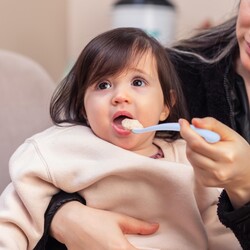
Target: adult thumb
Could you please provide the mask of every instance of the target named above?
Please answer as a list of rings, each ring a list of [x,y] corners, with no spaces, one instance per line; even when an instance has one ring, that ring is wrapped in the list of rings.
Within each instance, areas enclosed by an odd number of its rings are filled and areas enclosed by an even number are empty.
[[[192,119],[192,124],[197,127],[200,128],[208,129],[218,133],[221,136],[221,140],[225,141],[229,141],[233,139],[233,137],[234,133],[232,129],[227,126],[214,118],[210,117],[205,117],[207,118],[196,118]]]

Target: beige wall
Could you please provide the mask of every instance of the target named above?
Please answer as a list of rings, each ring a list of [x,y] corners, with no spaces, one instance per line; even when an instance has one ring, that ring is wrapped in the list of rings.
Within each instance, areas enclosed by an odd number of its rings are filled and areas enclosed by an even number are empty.
[[[112,14],[112,4],[116,2],[116,0],[75,0],[71,2],[69,19],[70,26],[69,33],[70,31],[69,40],[69,55],[72,61],[74,60],[89,40],[96,35],[111,26]],[[215,24],[232,15],[237,8],[239,0],[171,0],[176,6],[177,11],[176,30],[176,39],[185,37],[190,34],[190,30],[198,27],[204,21],[208,19],[211,20],[213,24]]]
[[[111,27],[111,19],[112,9],[111,7],[115,0],[42,0],[38,1],[30,0],[0,0],[0,29],[1,31],[0,48],[13,50],[29,56],[43,65],[51,75],[57,83],[61,79],[67,67],[69,67],[89,40],[99,33],[108,29]],[[211,19],[214,24],[231,15],[237,6],[239,0],[171,0],[177,7],[176,38],[184,37],[189,34],[191,29],[197,28],[206,18]]]
[[[237,13],[237,7],[239,3],[239,0],[208,0],[210,1],[204,0],[171,0],[176,4],[177,8],[177,13],[178,17],[177,22],[177,38],[181,38],[185,37],[190,34],[190,29],[194,29],[198,27],[202,23],[208,19],[212,21],[212,24],[215,24],[221,22],[227,18]]]
[[[0,28],[1,32],[0,37],[0,48],[12,50],[28,56],[37,61],[44,66],[54,79],[57,79],[65,67],[65,62],[67,59],[67,48],[66,39],[67,35],[66,30],[66,0],[41,0],[37,1],[31,0],[0,0]]]

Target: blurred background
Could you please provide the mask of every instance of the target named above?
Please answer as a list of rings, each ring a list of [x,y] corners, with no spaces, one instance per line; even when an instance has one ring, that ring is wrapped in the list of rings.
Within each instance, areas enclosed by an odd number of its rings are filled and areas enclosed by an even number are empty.
[[[5,49],[17,52],[29,57],[41,64],[48,72],[55,82],[59,82],[75,60],[85,45],[96,35],[112,27],[115,4],[119,1],[111,0],[44,0],[40,1],[28,0],[0,0],[0,27],[1,31],[0,40],[0,49]],[[237,7],[239,1],[235,0],[170,0],[175,8],[175,20],[173,30],[173,40],[187,37],[198,28],[216,24],[233,15]]]

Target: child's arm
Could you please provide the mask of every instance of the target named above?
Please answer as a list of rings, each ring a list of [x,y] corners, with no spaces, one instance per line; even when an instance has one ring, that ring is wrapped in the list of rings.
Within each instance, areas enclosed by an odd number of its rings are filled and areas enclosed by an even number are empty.
[[[47,143],[42,145],[32,140],[27,140],[15,153],[12,157],[10,162],[10,171],[12,182],[2,195],[0,201],[0,243],[1,249],[25,249],[29,250],[34,249],[41,238],[44,230],[44,216],[52,197],[62,189],[64,188],[75,193],[84,181],[79,181],[79,186],[73,183],[77,172],[77,179],[81,175],[79,169],[83,170],[82,176],[87,179],[86,172],[84,170],[85,162],[82,150],[70,150],[65,157],[62,157],[65,147],[52,143],[53,149],[49,148]],[[123,233],[132,232],[146,234],[153,233],[157,230],[158,225],[151,225],[147,224],[141,227],[142,222],[137,226],[128,229],[122,226],[122,220],[126,222],[131,220],[130,225],[134,225],[136,220],[128,217],[109,212],[88,208],[82,205],[83,211],[80,215],[84,215],[83,220],[83,224],[78,225],[91,230],[90,234],[103,239],[102,244],[107,245],[107,239],[102,232],[109,232],[110,229],[115,235],[107,233],[110,241],[114,240],[123,246],[126,243],[131,249],[135,249],[127,242]],[[70,233],[76,236],[74,228],[76,225],[68,224],[67,217],[65,217],[66,236]],[[75,163],[77,157],[81,158],[78,164],[65,165],[65,160],[73,158]],[[78,215],[73,213],[75,221],[80,221]],[[96,226],[99,222],[99,227],[99,233],[96,233]],[[110,224],[102,223],[107,217]],[[69,203],[62,207],[65,209]],[[47,156],[53,154],[53,158]],[[89,216],[92,210],[93,216]],[[91,229],[89,226],[96,225]],[[96,153],[92,155],[96,158]],[[95,164],[99,164],[98,159]],[[91,240],[87,242],[91,245]],[[106,245],[106,250],[110,248]],[[110,216],[106,217],[107,212]],[[89,152],[85,152],[87,156]],[[88,213],[84,212],[88,209]],[[110,227],[114,224],[114,228]],[[62,143],[59,140],[58,144]],[[63,140],[61,136],[59,139]],[[70,230],[67,229],[72,226]]]
[[[1,195],[0,200],[0,249],[6,250],[15,249],[25,249],[29,250],[33,249],[41,237],[43,232],[44,224],[44,214],[52,196],[59,190],[54,186],[46,168],[45,163],[32,143],[24,143],[16,152],[11,159],[10,164],[10,171],[12,182],[7,187]]]

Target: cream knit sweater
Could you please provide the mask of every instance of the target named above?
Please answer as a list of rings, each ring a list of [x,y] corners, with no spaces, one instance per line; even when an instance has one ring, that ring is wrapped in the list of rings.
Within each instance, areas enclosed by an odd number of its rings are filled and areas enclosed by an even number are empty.
[[[186,158],[185,149],[185,142],[181,140],[171,143],[160,140],[154,140],[162,149],[166,158],[156,160],[127,151],[111,144],[96,137],[89,128],[81,126],[63,127],[54,126],[28,139],[19,147],[10,160],[10,172],[12,181],[1,195],[0,200],[0,250],[33,249],[43,233],[44,221],[44,215],[52,196],[61,189],[67,192],[79,192],[86,200],[88,206],[115,211],[148,221],[160,222],[160,227],[156,234],[146,236],[138,235],[128,236],[129,240],[138,247],[166,250],[201,250],[205,249],[220,250],[234,250],[241,249],[236,239],[230,230],[226,229],[218,220],[216,212],[216,205],[220,190],[213,188],[204,188],[195,181],[193,170]]]

